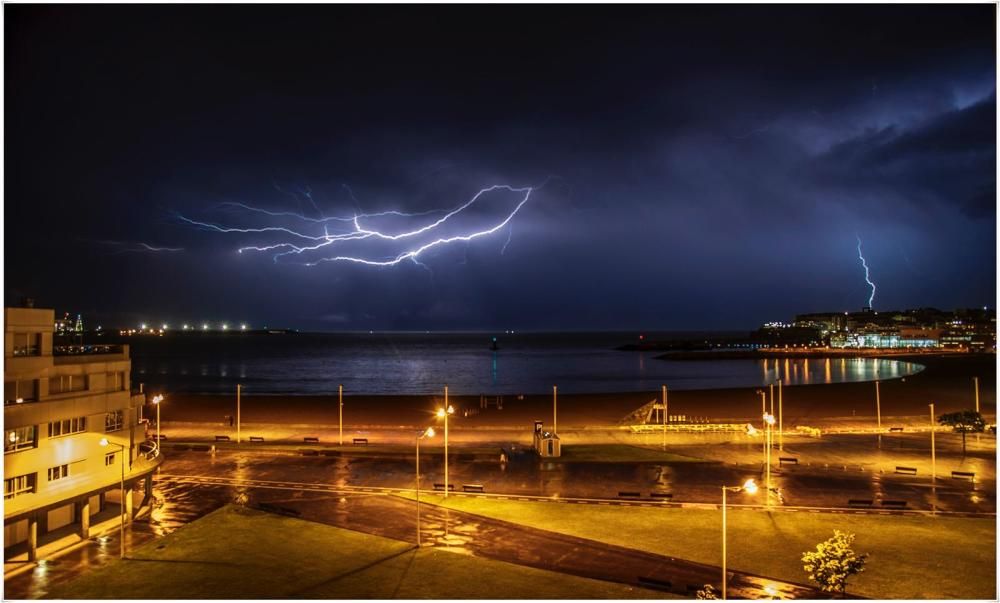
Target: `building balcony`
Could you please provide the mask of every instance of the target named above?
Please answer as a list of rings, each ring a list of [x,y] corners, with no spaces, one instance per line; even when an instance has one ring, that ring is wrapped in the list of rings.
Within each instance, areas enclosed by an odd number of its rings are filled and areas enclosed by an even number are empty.
[[[129,360],[129,345],[101,344],[84,344],[82,345],[62,345],[53,347],[53,360],[55,365],[79,364],[93,362],[109,362]]]

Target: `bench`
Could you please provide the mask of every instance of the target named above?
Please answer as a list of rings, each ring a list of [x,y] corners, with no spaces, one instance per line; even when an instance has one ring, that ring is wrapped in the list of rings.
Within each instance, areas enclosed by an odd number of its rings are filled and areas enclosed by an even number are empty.
[[[219,442],[220,441],[230,441],[230,436],[226,435],[216,435],[215,437],[215,441]]]
[[[210,446],[208,445],[192,445],[191,448],[192,451],[208,451],[210,450]]]
[[[672,591],[672,582],[649,577],[639,576],[637,579],[639,585],[645,587],[663,591]]]
[[[368,439],[366,438],[353,438],[353,445],[368,445]]]
[[[304,443],[319,443],[319,438],[317,437],[304,437],[303,440]]]
[[[260,436],[251,436],[249,439],[250,442],[263,442],[264,438]]]
[[[882,507],[895,508],[903,508],[907,506],[907,501],[903,500],[881,500],[880,503]]]
[[[952,479],[960,479],[964,480],[975,481],[975,472],[970,472],[952,471]]]
[[[314,449],[299,449],[299,453],[303,456],[319,456],[319,451]]]
[[[442,483],[434,483],[433,485],[433,489],[436,490],[444,490],[444,484]],[[455,487],[455,485],[449,482],[448,487],[448,491],[454,491]]]
[[[322,451],[322,455],[326,456],[337,457],[341,456],[341,452],[338,450],[336,450],[327,449]]]
[[[651,492],[650,497],[656,499],[668,499],[666,500],[672,499],[672,493],[662,492]]]
[[[891,427],[890,429],[889,427],[889,432],[893,433],[897,433],[905,431],[903,427]]]
[[[484,486],[481,484],[464,484],[462,488],[464,492],[484,492]]]
[[[869,508],[873,506],[873,499],[851,499],[847,501],[849,507],[869,507]]]
[[[618,498],[641,498],[641,493],[637,491],[618,491]]]
[[[896,466],[895,469],[895,473],[903,474],[916,475],[917,473],[917,469],[912,467],[908,467]]]
[[[787,463],[797,465],[799,460],[795,457],[779,457],[779,466]]]
[[[168,435],[162,434],[158,435],[153,435],[152,438],[154,440],[166,440]]]

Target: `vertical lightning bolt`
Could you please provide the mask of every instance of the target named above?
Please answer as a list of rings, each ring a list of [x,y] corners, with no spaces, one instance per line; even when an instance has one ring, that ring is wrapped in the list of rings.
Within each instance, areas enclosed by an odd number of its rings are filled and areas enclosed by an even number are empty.
[[[873,301],[876,290],[876,285],[870,280],[870,269],[862,253],[862,241],[859,235],[856,235],[858,246],[857,244],[858,257],[861,262],[865,272],[865,281],[871,288],[871,294],[868,301],[868,307],[873,308]]]

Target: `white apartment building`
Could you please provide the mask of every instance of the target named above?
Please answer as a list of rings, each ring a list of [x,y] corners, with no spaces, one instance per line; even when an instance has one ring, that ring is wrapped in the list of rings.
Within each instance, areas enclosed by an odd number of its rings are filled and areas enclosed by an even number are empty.
[[[88,539],[92,517],[107,519],[121,514],[123,502],[127,520],[131,522],[139,508],[150,500],[153,472],[163,459],[154,441],[147,441],[145,425],[139,421],[145,395],[131,393],[128,345],[53,345],[54,313],[53,309],[5,308],[4,363],[4,545],[5,559],[26,554],[29,561],[35,560],[38,546],[46,541],[75,532]],[[143,499],[135,505],[136,488],[141,488]],[[124,469],[124,496],[121,485]]]

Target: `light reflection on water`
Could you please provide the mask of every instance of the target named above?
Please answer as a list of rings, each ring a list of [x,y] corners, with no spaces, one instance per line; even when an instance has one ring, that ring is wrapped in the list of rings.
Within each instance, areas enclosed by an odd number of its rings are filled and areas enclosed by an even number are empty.
[[[585,334],[558,337],[535,335],[499,337],[499,351],[490,350],[489,339],[479,334],[417,335],[413,334],[335,335],[250,336],[225,338],[136,341],[132,348],[134,379],[152,387],[164,387],[174,392],[231,393],[238,381],[250,393],[331,394],[341,382],[346,390],[356,394],[434,394],[445,380],[454,394],[541,394],[550,392],[554,383],[567,393],[598,393],[658,390],[663,383],[675,390],[757,387],[781,380],[787,385],[863,381],[901,377],[923,370],[921,365],[885,359],[859,358],[830,360],[826,358],[740,359],[701,361],[659,360],[660,352],[619,351],[614,348],[623,341],[621,335]]]

